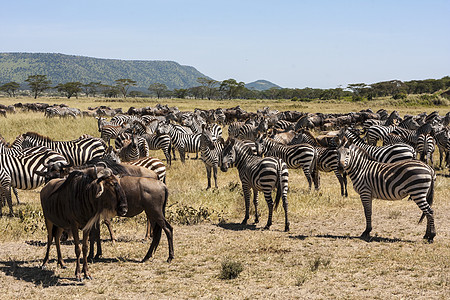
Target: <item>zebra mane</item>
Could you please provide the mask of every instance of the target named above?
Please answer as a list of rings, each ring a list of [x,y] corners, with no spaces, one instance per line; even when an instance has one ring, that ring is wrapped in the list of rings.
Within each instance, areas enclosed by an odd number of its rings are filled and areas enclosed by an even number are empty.
[[[24,138],[28,137],[40,139],[44,140],[48,142],[52,142],[55,141],[51,138],[47,136],[44,136],[38,133],[34,132],[28,132],[24,134],[23,135]]]
[[[309,130],[303,129],[304,130],[299,130],[298,133],[303,134],[304,134],[309,137],[314,141],[316,145],[320,145],[319,144],[316,138]]]
[[[7,142],[1,134],[0,136],[0,145],[4,147],[11,148],[11,147],[10,143]]]

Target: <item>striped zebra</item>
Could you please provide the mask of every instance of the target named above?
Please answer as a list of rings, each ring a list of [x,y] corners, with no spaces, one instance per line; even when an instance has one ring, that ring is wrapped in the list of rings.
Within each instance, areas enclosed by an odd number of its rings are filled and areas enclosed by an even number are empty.
[[[255,125],[255,120],[253,119],[249,119],[244,122],[237,121],[233,122],[228,126],[228,131],[227,129],[228,134],[228,138],[236,138],[238,135],[241,128],[242,127],[245,125]]]
[[[191,115],[183,115],[181,124],[190,128],[194,134],[201,133],[203,124],[207,124],[206,123],[202,118],[203,117],[198,116],[195,114]],[[222,129],[220,125],[216,124],[209,124],[209,126],[210,130],[214,137],[218,138],[222,137]]]
[[[128,123],[124,123],[126,124],[118,125],[106,125],[102,126],[101,131],[101,139],[103,139],[110,147],[110,141],[111,139],[115,139],[121,134],[128,131],[131,127]]]
[[[128,115],[120,114],[111,118],[110,123],[114,125],[121,125],[126,123],[131,124],[135,121],[142,121],[142,120],[139,116],[133,115]]]
[[[375,146],[376,145],[378,140],[383,140],[385,136],[392,132],[397,128],[397,124],[393,124],[388,126],[382,125],[374,125],[368,128],[366,132],[365,139],[367,144]]]
[[[200,150],[200,134],[190,134],[184,133],[179,130],[177,130],[175,126],[169,123],[160,123],[157,129],[157,135],[169,135],[171,140],[172,146],[174,149],[178,150],[182,163],[186,162],[185,161],[185,157],[186,153],[196,153],[198,159],[198,153]]]
[[[57,117],[61,118],[70,117],[76,118],[77,116],[81,115],[81,111],[79,109],[62,106],[53,106],[45,109],[44,115],[49,118],[53,117]]]
[[[436,132],[434,136],[437,145],[439,150],[439,158],[440,156],[439,168],[442,169],[442,161],[444,156],[445,156],[444,160],[445,162],[448,160],[450,148],[450,129],[444,129]]]
[[[255,208],[255,223],[259,223],[258,210],[258,191],[262,191],[268,206],[268,220],[265,229],[269,229],[272,224],[273,207],[274,205],[272,198],[272,190],[277,189],[275,201],[275,210],[281,198],[283,203],[285,218],[285,231],[289,231],[288,210],[287,192],[289,175],[287,166],[281,159],[273,157],[268,157],[262,158],[253,154],[249,148],[244,146],[241,141],[231,138],[225,143],[220,160],[220,167],[221,171],[226,172],[231,166],[235,166],[238,170],[242,186],[245,202],[245,217],[241,224],[247,224],[249,217],[249,212],[251,193],[253,189],[253,201]]]
[[[32,132],[28,132],[22,135],[22,144],[23,148],[38,146],[45,146],[59,153],[64,156],[69,164],[73,166],[79,166],[83,165],[90,160],[94,158],[103,156],[107,147],[103,140],[96,138],[81,137],[77,139],[69,141],[55,141],[48,137],[45,137],[37,133]]]
[[[432,135],[430,134],[420,134],[417,139],[416,152],[418,155],[420,160],[433,167],[433,154],[435,150],[435,141]]]
[[[436,176],[434,171],[431,167],[424,163],[416,160],[412,160],[388,164],[375,161],[362,149],[350,141],[344,139],[338,150],[340,163],[351,179],[355,190],[360,196],[364,209],[366,221],[366,228],[360,237],[369,242],[372,228],[372,198],[388,200],[399,200],[409,196],[416,203],[423,213],[419,223],[426,215],[427,219],[427,226],[426,233],[424,237],[428,242],[432,242],[435,235],[435,230],[433,212],[431,208],[433,200],[434,188],[434,184]]]
[[[291,122],[286,120],[278,120],[273,127],[276,131],[285,131],[292,130],[294,129],[296,124],[295,122]]]
[[[45,147],[38,146],[25,149],[22,153],[13,155],[5,154],[0,154],[0,181],[1,187],[0,216],[2,215],[1,206],[6,198],[10,211],[10,215],[13,215],[11,192],[12,187],[18,201],[17,189],[29,190],[34,189],[40,186],[45,182],[45,178],[40,175],[50,166],[59,165],[67,165],[66,159],[60,154],[52,150]]]
[[[213,175],[216,189],[218,188],[217,181],[217,169],[219,164],[219,160],[223,147],[224,142],[222,138],[217,139],[213,134],[210,129],[208,125],[203,125],[202,132],[200,138],[200,146],[201,158],[205,166],[207,174],[207,186],[206,190],[211,189],[211,171],[213,171]]]
[[[248,124],[243,125],[239,130],[237,135],[236,138],[243,140],[251,140],[253,141],[257,139],[260,134],[265,133],[267,132],[268,128],[268,122],[266,118],[262,118],[258,123],[254,125]]]
[[[414,148],[416,147],[417,139],[417,135],[416,130],[406,129],[408,128],[397,127],[394,131],[388,134],[387,136],[383,137],[383,146],[387,145],[391,145],[395,144],[402,143],[412,146]]]
[[[118,151],[120,157],[122,161],[126,162],[135,160],[149,156],[149,147],[147,142],[145,138],[140,136],[129,133],[121,133],[115,140],[115,147]]]
[[[341,195],[347,197],[348,195],[347,184],[347,180],[346,173],[340,168],[339,163],[337,151],[335,148],[330,148],[321,146],[314,136],[308,130],[302,129],[297,134],[295,138],[295,143],[300,144],[307,143],[314,147],[317,153],[317,167],[318,171],[325,172],[333,172],[337,178],[340,184],[341,190]]]
[[[405,144],[400,144],[381,146],[374,146],[366,144],[359,136],[359,135],[350,128],[346,129],[344,127],[339,133],[337,137],[342,142],[344,135],[347,139],[351,139],[355,145],[366,151],[373,159],[379,162],[388,163],[392,163],[401,161],[410,160],[416,157],[416,153],[413,147]]]
[[[288,168],[296,169],[301,167],[308,182],[310,191],[313,181],[316,190],[319,190],[320,182],[317,167],[317,153],[315,148],[309,144],[285,145],[278,143],[264,135],[260,135],[255,142],[258,155],[267,157],[271,156],[282,159],[286,164]]]

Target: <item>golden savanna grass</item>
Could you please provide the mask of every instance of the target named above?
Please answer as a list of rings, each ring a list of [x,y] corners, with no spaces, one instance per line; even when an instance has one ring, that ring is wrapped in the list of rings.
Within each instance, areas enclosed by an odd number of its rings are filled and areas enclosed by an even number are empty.
[[[89,266],[94,279],[80,284],[74,280],[74,246],[69,243],[63,244],[63,253],[68,269],[56,268],[56,250],[52,248],[49,270],[40,269],[45,250],[46,233],[39,201],[39,189],[31,191],[19,191],[22,203],[14,206],[16,217],[4,217],[0,219],[0,298],[9,299],[39,298],[152,299],[251,299],[448,299],[450,295],[450,200],[448,170],[438,172],[433,208],[435,212],[437,235],[433,244],[424,243],[425,224],[417,224],[421,212],[413,202],[405,200],[392,202],[375,200],[373,210],[373,242],[367,243],[357,238],[365,228],[363,209],[358,196],[349,182],[349,198],[341,197],[337,179],[331,174],[321,174],[321,188],[319,192],[308,192],[306,180],[300,170],[290,170],[290,189],[288,195],[291,232],[285,233],[282,207],[274,215],[274,224],[269,231],[261,230],[267,219],[267,205],[260,194],[260,224],[240,226],[244,213],[244,202],[236,169],[218,173],[219,186],[217,190],[206,191],[206,171],[201,161],[190,159],[183,166],[178,159],[168,170],[167,183],[170,192],[167,216],[174,227],[175,259],[169,264],[165,262],[168,255],[167,241],[164,234],[153,260],[143,264],[139,262],[148,250],[149,241],[142,242],[145,231],[145,217],[141,215],[132,219],[114,219],[113,227],[119,240],[116,244],[110,243],[106,228],[102,225],[103,259]],[[330,113],[357,111],[369,107],[365,103],[266,101],[261,100],[233,101],[206,101],[173,99],[151,100],[129,99],[125,102],[107,102],[103,99],[82,99],[44,98],[37,101],[51,103],[65,103],[85,110],[88,106],[108,105],[121,108],[152,106],[158,103],[176,106],[181,110],[192,110],[197,107],[205,109],[240,105],[244,109],[252,111],[268,106],[272,109]],[[34,131],[58,140],[74,139],[85,133],[98,136],[96,120],[92,118],[66,119],[45,119],[42,113],[19,113],[0,119],[0,134],[9,141],[25,131]],[[417,107],[412,108],[388,105],[386,101],[370,102],[372,109],[398,110],[401,115],[439,110],[442,116],[449,108]],[[225,260],[239,263],[243,270],[235,280],[221,280],[221,265]],[[34,98],[0,99],[3,104],[34,102]],[[161,151],[151,154],[163,158]]]

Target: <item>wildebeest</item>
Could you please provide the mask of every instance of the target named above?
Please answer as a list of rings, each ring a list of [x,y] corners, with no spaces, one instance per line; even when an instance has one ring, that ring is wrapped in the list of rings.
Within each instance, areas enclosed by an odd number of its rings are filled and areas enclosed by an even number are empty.
[[[82,247],[83,255],[83,268],[84,278],[91,279],[91,276],[88,270],[87,259],[88,241],[89,233],[93,225],[101,218],[110,218],[116,215],[124,216],[128,210],[126,197],[124,191],[117,178],[108,168],[94,166],[83,171],[85,172],[76,171],[72,172],[66,179],[53,179],[43,188],[40,194],[41,202],[47,230],[47,250],[43,261],[42,268],[45,268],[48,262],[50,248],[54,237],[57,250],[58,259],[58,263],[63,269],[65,266],[61,255],[60,242],[60,238],[63,230],[70,230],[73,236],[75,245],[76,263],[75,277],[80,281],[82,280],[80,269],[80,256],[81,252],[79,244],[79,238],[78,229],[83,231]]]
[[[161,181],[151,178],[126,176],[119,179],[120,183],[125,193],[128,202],[128,211],[123,217],[133,217],[144,211],[151,226],[153,233],[153,238],[149,249],[142,262],[147,261],[157,249],[160,241],[162,230],[164,230],[168,240],[169,256],[166,262],[170,262],[174,258],[173,235],[173,229],[165,217],[165,210],[168,199],[168,190],[166,185]],[[89,258],[93,258],[94,247],[94,243],[97,242],[97,253],[95,259],[102,255],[99,226],[95,226],[92,232]]]

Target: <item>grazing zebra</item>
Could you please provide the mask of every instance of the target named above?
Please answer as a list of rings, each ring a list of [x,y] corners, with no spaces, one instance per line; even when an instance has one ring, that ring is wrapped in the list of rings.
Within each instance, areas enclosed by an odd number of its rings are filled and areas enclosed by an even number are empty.
[[[435,150],[435,141],[431,134],[420,134],[417,139],[417,142],[416,151],[419,156],[419,159],[433,167],[433,154]]]
[[[347,179],[346,174],[339,165],[337,150],[334,148],[330,148],[321,146],[314,136],[307,130],[301,129],[297,134],[294,141],[298,144],[307,143],[314,147],[317,153],[317,167],[318,171],[325,172],[329,172],[333,171],[338,180],[340,184],[341,190],[341,195],[346,197],[348,196],[347,185]]]
[[[221,153],[223,149],[223,139],[216,140],[210,129],[208,125],[203,125],[202,130],[203,128],[200,138],[200,146],[201,158],[204,163],[207,173],[207,182],[208,182],[206,190],[211,189],[211,170],[213,171],[213,175],[215,183],[215,188],[218,189],[217,180],[217,169],[219,164],[219,160]]]
[[[22,153],[13,155],[3,154],[0,155],[0,179],[1,189],[0,194],[3,199],[0,202],[0,217],[2,213],[1,207],[5,199],[6,198],[10,211],[10,215],[13,215],[11,192],[12,187],[18,201],[17,189],[29,190],[37,188],[44,183],[45,178],[40,176],[40,172],[42,172],[51,166],[58,164],[59,165],[67,165],[66,159],[60,154],[52,150],[45,147],[37,146],[39,147],[32,147],[25,150]]]
[[[375,161],[362,149],[350,141],[344,139],[341,145],[338,149],[339,159],[344,169],[349,175],[352,181],[354,189],[360,196],[364,209],[366,221],[366,228],[360,237],[369,242],[372,228],[371,220],[372,214],[372,198],[388,200],[399,200],[404,198],[409,195],[412,200],[416,203],[423,213],[419,223],[426,215],[427,219],[427,228],[424,238],[431,242],[436,234],[435,231],[433,211],[431,207],[433,200],[435,176],[435,172],[431,167],[424,163],[416,160],[412,160],[388,164]]]
[[[238,170],[242,186],[245,202],[245,217],[241,224],[247,224],[249,217],[249,211],[251,192],[253,189],[253,201],[255,208],[255,223],[259,223],[258,210],[258,191],[262,191],[268,206],[268,220],[265,229],[269,229],[272,224],[273,205],[272,192],[276,187],[277,191],[275,201],[275,210],[281,198],[283,203],[285,218],[285,231],[289,231],[288,210],[287,192],[288,188],[288,179],[289,175],[287,166],[281,159],[273,157],[268,157],[262,158],[254,155],[249,148],[245,146],[241,141],[232,138],[227,140],[221,155],[220,164],[221,171],[226,172],[232,166],[236,166]]]
[[[264,155],[265,157],[272,156],[282,159],[286,164],[288,168],[296,169],[301,167],[307,179],[309,185],[309,189],[311,190],[312,182],[314,182],[315,189],[318,190],[320,185],[317,167],[317,153],[315,148],[309,144],[287,145],[283,145],[278,143],[264,135],[260,135],[255,142],[258,155]]]
[[[104,155],[106,149],[106,145],[103,140],[96,138],[81,137],[75,140],[67,141],[55,141],[49,138],[33,132],[28,132],[22,135],[22,144],[23,148],[38,146],[45,146],[59,153],[64,156],[71,166],[79,166],[83,165],[90,160],[96,157],[100,157]]]
[[[172,143],[173,148],[179,151],[181,161],[184,163],[185,161],[185,153],[197,153],[197,158],[200,150],[200,134],[190,134],[182,133],[181,131],[177,130],[175,126],[169,123],[161,123],[157,129],[157,134],[161,135],[165,135],[165,134],[169,135]]]
[[[81,111],[79,109],[62,106],[53,106],[45,109],[44,115],[49,118],[54,117],[71,117],[75,118],[79,115],[81,115]]]
[[[351,129],[347,129],[343,128],[339,133],[337,137],[341,142],[344,136],[348,139],[352,139],[354,144],[359,147],[366,151],[372,158],[379,162],[387,163],[391,163],[408,160],[415,158],[416,154],[414,148],[408,145],[404,144],[400,144],[381,146],[376,146],[368,145],[360,138],[358,134]]]

